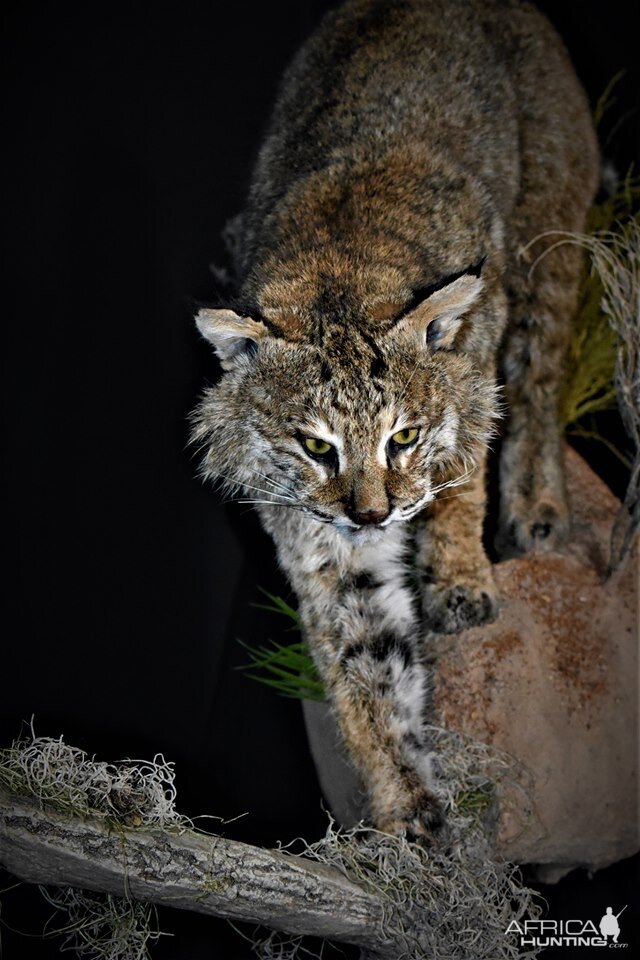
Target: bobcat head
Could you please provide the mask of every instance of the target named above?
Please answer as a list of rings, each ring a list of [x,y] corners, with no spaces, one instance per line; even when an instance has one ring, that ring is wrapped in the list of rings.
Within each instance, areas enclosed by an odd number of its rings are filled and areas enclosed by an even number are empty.
[[[212,343],[225,372],[218,384],[207,391],[194,416],[194,439],[207,447],[203,474],[224,484],[233,496],[242,491],[244,502],[270,503],[301,511],[321,523],[332,524],[348,536],[362,540],[394,523],[409,521],[445,487],[463,482],[473,472],[475,447],[488,441],[497,414],[496,385],[476,371],[470,358],[455,349],[456,336],[484,290],[479,266],[404,297],[404,302],[380,302],[365,309],[347,296],[317,300],[311,317],[295,311],[235,312],[229,309],[201,310],[196,321],[200,332]]]

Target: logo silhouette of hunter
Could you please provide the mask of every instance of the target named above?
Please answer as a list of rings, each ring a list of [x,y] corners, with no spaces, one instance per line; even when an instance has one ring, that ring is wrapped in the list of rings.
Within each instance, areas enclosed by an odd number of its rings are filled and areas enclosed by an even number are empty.
[[[613,915],[611,906],[606,908],[606,913],[602,918],[599,925],[601,935],[606,939],[610,936],[613,936],[613,942],[617,943],[620,932],[620,927],[618,921],[619,917],[626,907],[626,904],[617,915]]]

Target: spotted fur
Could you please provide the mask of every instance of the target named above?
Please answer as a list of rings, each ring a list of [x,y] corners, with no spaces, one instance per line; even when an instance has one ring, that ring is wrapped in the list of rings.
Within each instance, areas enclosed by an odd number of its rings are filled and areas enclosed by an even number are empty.
[[[485,454],[500,411],[497,382],[502,374],[507,405],[501,464],[501,544],[506,553],[554,545],[564,534],[568,523],[557,412],[564,353],[580,264],[571,247],[555,250],[531,273],[518,251],[545,229],[580,230],[596,184],[599,160],[587,106],[562,45],[548,23],[530,4],[516,0],[351,0],[327,16],[286,72],[240,220],[236,260],[237,302],[199,312],[198,327],[214,346],[226,373],[196,411],[195,438],[206,446],[204,471],[242,499],[255,503],[299,600],[304,628],[347,744],[368,788],[373,821],[382,829],[424,836],[441,820],[431,786],[423,726],[427,678],[421,657],[423,623],[450,633],[490,619],[498,611],[491,569],[482,544]],[[421,606],[410,584],[418,567]]]

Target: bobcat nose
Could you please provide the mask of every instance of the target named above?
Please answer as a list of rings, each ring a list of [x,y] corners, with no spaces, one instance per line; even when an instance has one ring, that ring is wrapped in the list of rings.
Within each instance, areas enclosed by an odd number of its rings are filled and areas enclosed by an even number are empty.
[[[389,498],[385,485],[385,473],[379,466],[369,465],[353,471],[351,495],[345,505],[347,516],[355,523],[360,526],[381,524],[390,514],[390,505]]]
[[[348,509],[347,511],[349,518],[359,525],[372,525],[379,524],[385,520],[389,515],[389,511],[372,509],[360,512],[353,509]]]

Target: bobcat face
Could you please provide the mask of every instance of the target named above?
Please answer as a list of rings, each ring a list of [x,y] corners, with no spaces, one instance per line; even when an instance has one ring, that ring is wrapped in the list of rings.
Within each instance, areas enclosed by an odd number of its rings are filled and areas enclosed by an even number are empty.
[[[433,473],[458,455],[459,414],[455,403],[445,398],[453,392],[443,373],[394,350],[379,351],[377,358],[367,357],[365,348],[347,369],[322,357],[316,347],[276,347],[256,361],[252,376],[245,379],[246,403],[264,414],[252,417],[247,445],[265,450],[258,469],[271,480],[281,483],[302,508],[317,520],[333,523],[343,531],[354,532],[366,527],[384,527],[392,522],[409,519],[433,497]],[[361,381],[356,374],[375,362],[385,367],[385,375],[373,381]],[[354,352],[353,338],[349,347]]]
[[[227,372],[218,385],[209,391],[196,414],[196,438],[208,444],[205,472],[236,490],[244,488],[248,500],[270,502],[302,511],[317,521],[333,525],[348,536],[362,540],[396,522],[408,521],[427,505],[443,487],[461,482],[472,474],[475,445],[487,441],[495,413],[495,386],[475,372],[469,359],[450,349],[463,315],[483,288],[478,276],[463,275],[422,302],[382,327],[351,320],[347,329],[339,317],[322,325],[322,337],[309,338],[302,330],[291,340],[272,325],[227,311],[201,311],[197,325],[215,347]]]

